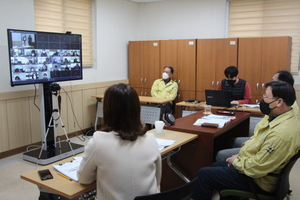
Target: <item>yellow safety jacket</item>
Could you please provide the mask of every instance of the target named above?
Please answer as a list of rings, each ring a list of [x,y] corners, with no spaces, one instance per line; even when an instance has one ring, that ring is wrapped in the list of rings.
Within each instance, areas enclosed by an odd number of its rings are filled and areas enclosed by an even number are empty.
[[[300,148],[300,122],[293,109],[291,110],[280,115],[270,122],[265,122],[262,120],[255,129],[254,134],[245,144],[239,152],[238,157],[232,164],[239,172],[253,178],[254,181],[264,190],[268,192],[274,192],[278,178],[267,176],[268,173],[279,173],[287,163],[293,155],[297,153]]]
[[[151,96],[154,97],[161,98],[174,99],[176,98],[178,89],[178,85],[175,81],[171,80],[166,84],[165,83],[163,79],[159,79],[155,80],[152,86],[151,91]]]

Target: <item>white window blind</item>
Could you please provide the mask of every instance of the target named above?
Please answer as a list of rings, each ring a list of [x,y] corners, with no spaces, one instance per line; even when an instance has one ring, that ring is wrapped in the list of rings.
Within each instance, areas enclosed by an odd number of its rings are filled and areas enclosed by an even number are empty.
[[[291,67],[291,71],[294,75],[298,73],[300,46],[300,0],[230,0],[229,29],[228,36],[233,38],[238,37],[267,37],[284,36],[288,36],[292,37],[292,46]]]
[[[83,67],[93,66],[93,45],[92,12],[92,0],[34,0],[35,22],[35,27],[37,31],[58,32],[63,33],[69,31],[75,34],[82,34],[82,55]]]

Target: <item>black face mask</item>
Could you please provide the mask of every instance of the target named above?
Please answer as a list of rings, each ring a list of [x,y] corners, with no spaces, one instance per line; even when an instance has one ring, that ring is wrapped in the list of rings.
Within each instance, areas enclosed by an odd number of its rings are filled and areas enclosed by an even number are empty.
[[[227,80],[228,85],[233,86],[236,81],[237,80]]]
[[[269,115],[272,110],[278,107],[276,106],[272,108],[269,107],[270,104],[278,100],[271,101],[273,102],[267,103],[265,102],[263,98],[260,102],[260,109],[263,114],[268,115]]]

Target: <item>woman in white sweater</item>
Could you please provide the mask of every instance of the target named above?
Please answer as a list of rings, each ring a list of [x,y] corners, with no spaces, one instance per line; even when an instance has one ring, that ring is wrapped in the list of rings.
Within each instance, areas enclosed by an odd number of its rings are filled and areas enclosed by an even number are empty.
[[[130,200],[137,196],[150,194],[159,192],[158,188],[161,180],[161,158],[157,143],[153,134],[148,132],[146,134],[147,129],[140,119],[140,114],[141,110],[138,96],[136,92],[131,86],[124,84],[117,84],[109,87],[106,91],[104,95],[103,116],[104,114],[104,128],[100,131],[95,132],[92,138],[85,148],[83,159],[77,172],[78,177],[80,184],[90,184],[97,181],[97,200]]]

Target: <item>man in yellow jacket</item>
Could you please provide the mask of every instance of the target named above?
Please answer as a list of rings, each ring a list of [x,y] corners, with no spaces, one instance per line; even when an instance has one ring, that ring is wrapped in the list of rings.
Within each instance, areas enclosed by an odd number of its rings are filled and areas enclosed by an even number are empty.
[[[216,161],[220,161],[225,160],[229,157],[235,154],[238,154],[239,151],[244,144],[249,138],[250,137],[238,137],[234,139],[232,147],[234,147],[233,148],[221,150],[217,153],[216,157]],[[285,70],[280,70],[282,71],[278,71],[272,78],[273,81],[283,81],[291,85],[292,86],[294,86],[294,79],[291,73]],[[267,115],[265,115],[259,123],[259,124],[256,125],[255,129],[260,129],[268,123],[269,116]],[[296,101],[295,101],[293,105],[290,107],[292,107],[295,114],[298,118],[300,121],[299,108],[299,107]]]
[[[260,109],[262,113],[268,116],[268,123],[264,124],[258,124],[254,134],[245,144],[241,149],[238,154],[230,157],[225,161],[215,162],[209,167],[202,168],[198,172],[199,181],[194,191],[192,198],[194,200],[210,200],[214,189],[219,191],[225,189],[237,189],[251,191],[248,179],[249,177],[253,179],[255,183],[255,190],[259,193],[268,194],[274,192],[277,183],[277,179],[266,175],[269,173],[280,173],[283,168],[287,163],[300,149],[300,122],[292,107],[296,98],[295,89],[289,84],[282,81],[272,81],[266,84],[266,91],[260,104]]]
[[[160,98],[175,99],[177,95],[178,88],[178,84],[174,81],[171,78],[174,72],[174,69],[170,66],[165,66],[163,69],[162,78],[155,80],[152,86],[151,91],[151,96],[154,97]],[[170,113],[172,110],[172,102],[167,102],[169,103],[164,104],[162,113]]]

